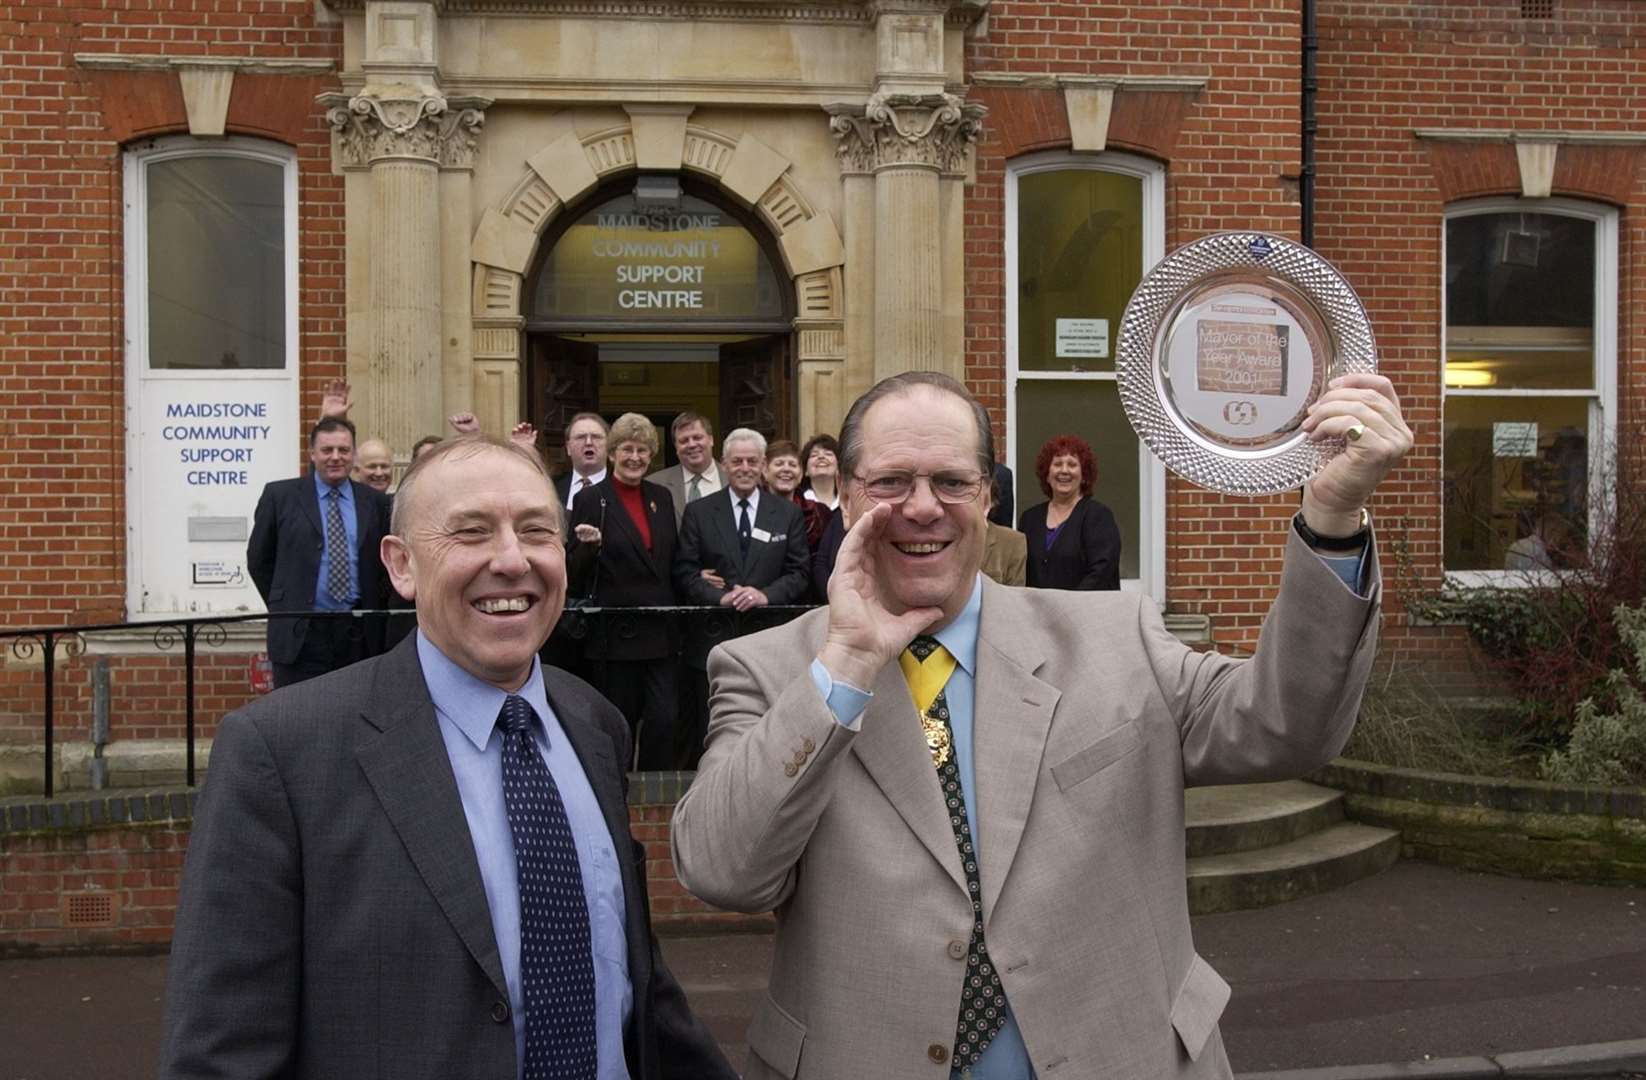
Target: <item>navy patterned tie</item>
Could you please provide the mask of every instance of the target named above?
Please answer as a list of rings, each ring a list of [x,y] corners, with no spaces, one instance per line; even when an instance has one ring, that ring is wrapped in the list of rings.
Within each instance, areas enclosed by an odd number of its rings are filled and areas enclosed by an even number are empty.
[[[594,1080],[597,1068],[594,978],[589,917],[574,839],[560,794],[533,738],[534,709],[522,697],[509,694],[498,717],[504,733],[502,774],[505,802],[517,860],[520,909],[520,975],[526,1012],[522,1080]]]
[[[751,524],[749,514],[749,501],[745,498],[739,500],[738,505],[740,509],[738,532],[741,555],[747,557],[752,537]]]
[[[346,529],[341,515],[341,500],[339,488],[333,486],[327,493],[327,504],[325,528],[325,539],[328,561],[327,590],[332,600],[338,603],[347,603],[353,600],[350,588],[350,571]]]

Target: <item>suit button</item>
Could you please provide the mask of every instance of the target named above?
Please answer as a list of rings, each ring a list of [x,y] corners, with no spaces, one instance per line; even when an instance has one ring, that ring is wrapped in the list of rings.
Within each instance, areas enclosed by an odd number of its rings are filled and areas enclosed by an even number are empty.
[[[787,777],[794,777],[798,771],[798,766],[792,762],[788,762],[784,764],[784,772]]]
[[[954,940],[949,943],[947,951],[949,956],[953,959],[958,960],[964,960],[967,955],[967,944],[959,940]]]
[[[498,1000],[493,1003],[490,1010],[491,1019],[496,1023],[501,1024],[508,1022],[510,1018],[510,1010],[508,1004],[502,1000]]]
[[[941,1065],[945,1063],[948,1059],[948,1049],[944,1046],[940,1044],[931,1044],[928,1049],[928,1057],[933,1063]]]

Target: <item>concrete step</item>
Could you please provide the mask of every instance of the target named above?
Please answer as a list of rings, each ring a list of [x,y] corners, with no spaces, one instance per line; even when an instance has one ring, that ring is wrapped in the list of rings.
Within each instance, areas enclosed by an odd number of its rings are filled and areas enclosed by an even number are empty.
[[[1190,914],[1207,914],[1268,906],[1334,889],[1382,871],[1395,862],[1399,854],[1399,835],[1396,831],[1343,822],[1308,835],[1263,849],[1202,856],[1188,860],[1187,879]]]
[[[1185,800],[1186,832],[1186,853],[1189,858],[1253,850],[1285,843],[1319,831],[1344,820],[1343,797],[1339,791],[1302,781],[1281,782],[1196,788],[1187,790]]]

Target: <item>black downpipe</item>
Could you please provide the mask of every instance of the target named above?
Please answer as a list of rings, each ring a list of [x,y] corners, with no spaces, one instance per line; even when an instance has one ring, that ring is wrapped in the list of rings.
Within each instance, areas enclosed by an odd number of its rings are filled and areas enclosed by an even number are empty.
[[[1303,245],[1314,248],[1314,205],[1316,170],[1315,157],[1316,114],[1318,37],[1316,26],[1316,0],[1303,0],[1302,21],[1302,88],[1301,103],[1302,125],[1301,137],[1302,155],[1299,187],[1301,207],[1301,237]]]

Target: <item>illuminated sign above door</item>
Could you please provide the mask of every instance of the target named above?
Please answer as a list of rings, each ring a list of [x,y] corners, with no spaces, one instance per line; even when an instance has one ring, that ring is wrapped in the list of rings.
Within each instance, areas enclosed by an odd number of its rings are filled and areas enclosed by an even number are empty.
[[[720,207],[685,194],[675,208],[639,207],[633,195],[622,195],[589,209],[563,233],[543,263],[534,291],[534,316],[559,321],[665,322],[674,325],[697,319],[715,321],[783,318],[783,289],[762,247],[750,231]]]

